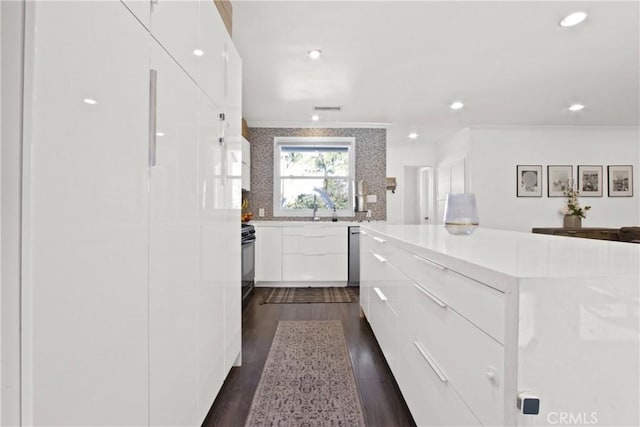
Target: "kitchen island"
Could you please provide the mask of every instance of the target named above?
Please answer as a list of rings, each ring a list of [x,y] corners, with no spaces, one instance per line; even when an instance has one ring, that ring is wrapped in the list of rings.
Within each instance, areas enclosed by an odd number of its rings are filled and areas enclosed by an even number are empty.
[[[600,425],[615,426],[640,425],[638,402],[640,398],[639,345],[640,245],[582,239],[575,239],[480,228],[470,236],[452,236],[441,226],[363,224],[361,231],[361,306],[418,425]]]

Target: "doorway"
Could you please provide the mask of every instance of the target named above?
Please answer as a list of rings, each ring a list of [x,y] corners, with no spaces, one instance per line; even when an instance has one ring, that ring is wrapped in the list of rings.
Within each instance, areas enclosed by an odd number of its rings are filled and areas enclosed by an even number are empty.
[[[430,224],[434,223],[433,218],[433,169],[429,166],[404,166],[404,184],[403,186],[404,210],[403,224]]]

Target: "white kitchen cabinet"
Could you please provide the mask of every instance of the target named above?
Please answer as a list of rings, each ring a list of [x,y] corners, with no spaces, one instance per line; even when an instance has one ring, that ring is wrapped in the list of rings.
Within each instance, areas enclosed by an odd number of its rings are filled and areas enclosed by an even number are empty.
[[[200,19],[200,2],[196,0],[177,1],[169,0],[156,0],[151,2],[150,11],[150,31],[153,36],[195,81],[200,82],[200,66],[201,59],[204,54],[200,39],[201,24]]]
[[[198,169],[193,166],[198,164],[198,112],[199,90],[190,78],[156,42],[151,42],[151,69],[157,73],[156,94],[156,113],[157,127],[155,163],[150,169],[149,260],[150,270],[149,356],[150,424],[155,425],[192,425],[198,422],[196,416],[198,372],[192,368],[198,361],[198,312],[195,308],[199,299],[198,271],[200,244],[198,221]],[[223,324],[219,321],[216,325],[219,332],[211,337],[222,339]],[[214,355],[207,355],[211,364],[216,361]],[[222,362],[221,357],[217,369],[222,375]]]
[[[491,382],[486,378],[489,369],[499,378],[504,371],[503,346],[480,328],[459,314],[469,305],[478,304],[483,307],[482,300],[502,293],[476,282],[473,286],[485,288],[468,294],[474,299],[454,298],[462,292],[456,290],[460,283],[452,282],[451,277],[460,277],[437,262],[401,248],[387,237],[368,230],[365,235],[367,242],[364,247],[369,253],[363,253],[362,273],[369,278],[369,313],[367,317],[385,357],[415,418],[418,425],[499,425],[503,422],[504,389],[502,381]],[[504,305],[497,305],[495,312],[485,313],[485,317],[496,317],[503,320]],[[430,396],[432,401],[425,403],[425,396]],[[504,325],[500,323],[500,332]]]
[[[200,30],[199,45],[203,55],[198,58],[200,66],[200,74],[203,78],[200,79],[200,87],[208,96],[222,107],[226,84],[225,79],[229,75],[225,57],[224,56],[224,45],[229,42],[230,38],[219,14],[212,0],[200,0]]]
[[[638,425],[638,351],[640,328],[637,322],[639,289],[640,246],[580,239],[560,239],[523,233],[478,229],[472,236],[452,236],[443,227],[366,224],[361,248],[361,305],[417,424],[421,426],[492,425],[513,426],[537,426],[556,425],[561,416],[586,424],[598,422],[604,425]],[[540,414],[522,415],[515,405],[521,391],[540,398]],[[397,356],[393,356],[393,340],[389,338],[391,326],[397,319]],[[397,303],[392,300],[393,284],[398,292]],[[390,266],[400,275],[386,274]],[[397,312],[396,320],[388,311]],[[592,369],[604,365],[608,369]]]
[[[242,189],[248,191],[251,189],[250,184],[251,174],[250,143],[243,136],[242,141]]]
[[[267,282],[282,281],[282,227],[277,226],[275,227],[255,224],[256,235],[255,270],[255,279],[257,283],[262,282]]]
[[[224,261],[224,294],[225,316],[224,355],[225,377],[233,364],[238,364],[241,350],[241,328],[242,324],[241,313],[242,308],[241,291],[241,261],[240,222],[242,198],[241,181],[242,97],[242,63],[239,55],[227,33],[223,30],[224,42],[224,50],[227,59],[225,75],[225,92],[221,102],[224,113],[224,121],[226,128],[223,135],[224,141],[225,159],[223,163],[225,176],[224,186],[225,202],[225,218],[224,241],[228,242],[224,247],[225,256]],[[217,31],[224,29],[222,21],[218,15],[218,20]],[[212,2],[205,3],[208,8],[216,9]]]
[[[122,0],[122,2],[140,22],[146,29],[150,28],[151,2],[151,0]]]
[[[200,214],[199,222],[202,253],[199,271],[200,280],[198,303],[198,359],[202,364],[198,373],[198,414],[200,421],[205,416],[226,374],[224,361],[225,323],[224,311],[226,302],[224,297],[225,273],[225,263],[232,260],[228,256],[233,250],[235,241],[230,240],[225,236],[232,231],[226,223],[226,214],[224,194],[224,145],[219,142],[220,117],[221,109],[211,102],[209,98],[201,93],[199,101],[198,141],[199,171],[198,187],[200,198],[199,206]],[[227,244],[223,246],[218,242],[222,238]]]
[[[219,20],[209,23],[199,13],[201,6],[215,8],[213,3],[186,2],[169,18],[170,2],[159,1],[163,7],[148,24],[142,2],[103,2],[93,3],[27,2],[24,143],[22,362],[23,369],[22,418],[26,425],[201,425],[233,362],[240,360],[241,322],[239,213],[240,209],[240,161],[241,61],[225,32],[215,71],[225,78],[218,100],[203,91],[208,76],[199,76],[189,58],[176,53],[202,26],[223,24]],[[160,44],[148,32],[155,22],[157,33]],[[189,32],[174,35],[186,26]]]
[[[24,425],[148,425],[148,285],[148,178],[149,37],[140,24],[120,2],[44,2],[27,2],[26,45],[23,184],[22,357],[22,421]]]
[[[345,227],[331,226],[325,226],[318,224],[306,226],[285,226],[282,230],[282,281],[347,281],[347,235]]]

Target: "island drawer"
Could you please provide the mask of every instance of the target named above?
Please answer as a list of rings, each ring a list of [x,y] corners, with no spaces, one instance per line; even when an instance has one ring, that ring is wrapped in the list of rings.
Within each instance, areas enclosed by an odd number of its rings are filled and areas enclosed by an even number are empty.
[[[400,326],[414,334],[414,345],[426,354],[427,363],[431,363],[443,382],[448,382],[457,392],[484,425],[501,425],[504,399],[504,347],[498,342],[449,307],[443,307],[424,297],[420,290],[414,287],[415,291],[403,296],[402,301],[407,301],[400,314]]]
[[[389,261],[416,283],[418,290],[423,290],[422,295],[429,294],[445,304],[451,309],[457,312],[501,343],[504,343],[504,322],[505,302],[504,293],[498,291],[487,285],[469,278],[423,256],[402,250],[388,253]]]

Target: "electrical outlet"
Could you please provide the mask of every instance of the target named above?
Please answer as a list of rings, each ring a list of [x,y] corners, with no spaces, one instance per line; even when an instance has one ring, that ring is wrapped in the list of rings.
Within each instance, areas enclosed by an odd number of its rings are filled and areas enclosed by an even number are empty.
[[[367,203],[377,203],[377,195],[375,194],[369,194],[371,195],[367,195],[366,199]]]
[[[265,213],[265,212],[264,208],[259,208],[259,212],[258,216],[260,217],[264,217]]]

